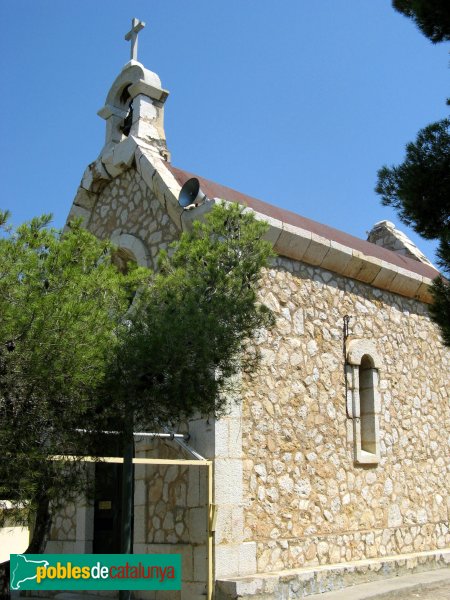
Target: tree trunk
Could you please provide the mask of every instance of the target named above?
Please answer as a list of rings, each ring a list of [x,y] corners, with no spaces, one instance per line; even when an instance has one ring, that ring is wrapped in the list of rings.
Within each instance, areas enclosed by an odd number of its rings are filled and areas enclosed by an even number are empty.
[[[52,522],[52,516],[50,512],[50,505],[49,498],[45,495],[39,499],[33,531],[29,546],[25,552],[27,554],[43,554],[49,535]]]
[[[9,586],[10,578],[10,561],[6,561],[0,564],[0,600],[10,600],[10,590]]]

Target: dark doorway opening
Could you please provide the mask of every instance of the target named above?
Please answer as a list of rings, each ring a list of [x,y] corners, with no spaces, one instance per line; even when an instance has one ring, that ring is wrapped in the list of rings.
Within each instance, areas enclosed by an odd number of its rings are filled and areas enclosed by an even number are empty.
[[[108,463],[97,463],[95,466],[95,489],[94,522],[93,553],[106,554],[120,553],[122,502],[122,464]]]

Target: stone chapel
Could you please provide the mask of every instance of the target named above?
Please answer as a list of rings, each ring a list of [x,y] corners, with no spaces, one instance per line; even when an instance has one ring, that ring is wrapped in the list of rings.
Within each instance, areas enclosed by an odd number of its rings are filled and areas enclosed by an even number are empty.
[[[110,238],[124,257],[155,269],[157,254],[220,199],[244,204],[271,225],[267,235],[278,255],[264,275],[260,299],[276,313],[276,327],[258,338],[263,361],[256,373],[241,380],[238,402],[232,404],[229,415],[217,421],[198,418],[188,423],[189,444],[157,439],[137,439],[136,454],[140,458],[189,459],[185,464],[142,464],[136,466],[134,526],[134,551],[140,553],[182,553],[184,586],[181,592],[141,592],[138,597],[186,599],[295,598],[406,571],[435,569],[450,562],[450,438],[449,379],[450,355],[429,315],[430,283],[438,272],[409,239],[386,220],[376,224],[366,241],[253,198],[172,165],[164,134],[164,108],[168,94],[157,75],[144,67],[134,55],[115,79],[98,114],[106,123],[106,140],[97,159],[86,168],[68,218],[81,217],[86,227],[100,238]],[[105,482],[94,504],[69,506],[56,517],[47,552],[97,552],[113,546],[115,479],[98,472]],[[188,211],[179,206],[179,195],[184,182],[195,177],[209,201]]]

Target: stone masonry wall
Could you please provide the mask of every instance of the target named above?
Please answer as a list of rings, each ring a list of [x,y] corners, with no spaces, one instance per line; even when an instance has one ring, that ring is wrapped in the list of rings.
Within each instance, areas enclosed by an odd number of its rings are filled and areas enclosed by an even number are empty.
[[[102,191],[94,207],[88,225],[89,230],[101,239],[109,238],[114,234],[127,234],[135,236],[140,239],[147,249],[150,268],[156,268],[156,260],[159,250],[167,248],[168,244],[178,238],[178,231],[168,215],[136,170],[129,169],[108,183]]]
[[[262,355],[262,364],[258,372],[245,380],[243,394],[243,436],[245,540],[257,541],[257,569],[261,572],[441,548],[450,545],[449,521],[450,456],[449,435],[449,352],[442,347],[437,329],[429,320],[426,305],[287,259],[279,258],[264,277],[262,300],[276,312],[277,324],[272,332],[262,332],[258,342]],[[375,342],[383,363],[379,372],[381,458],[378,465],[356,465],[354,461],[352,421],[347,418],[344,364],[343,315],[351,315],[349,335]]]
[[[137,465],[135,469],[135,500],[134,553],[178,553],[182,555],[183,588],[181,592],[172,592],[169,597],[174,600],[202,597],[205,591],[207,576],[207,475],[206,468],[201,466],[151,465]],[[154,440],[146,442],[138,442],[136,446],[136,455],[140,457],[164,459],[186,458],[185,453],[172,442]],[[139,597],[147,598],[146,594],[140,593]]]
[[[70,544],[75,545],[76,541],[77,526],[76,519],[76,505],[72,503],[68,503],[67,505],[60,509],[53,519],[49,537],[50,542],[58,543],[62,545]]]

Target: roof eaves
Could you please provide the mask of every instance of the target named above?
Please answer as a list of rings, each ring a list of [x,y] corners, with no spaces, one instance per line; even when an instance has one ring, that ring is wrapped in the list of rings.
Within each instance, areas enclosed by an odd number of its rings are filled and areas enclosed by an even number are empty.
[[[197,177],[206,196],[244,204],[254,211],[257,217],[269,223],[269,231],[266,236],[274,245],[275,250],[281,255],[355,279],[379,288],[430,303],[432,299],[429,287],[438,273],[434,268],[376,245],[283,209],[274,206],[177,168],[164,163],[181,187],[190,177]]]

